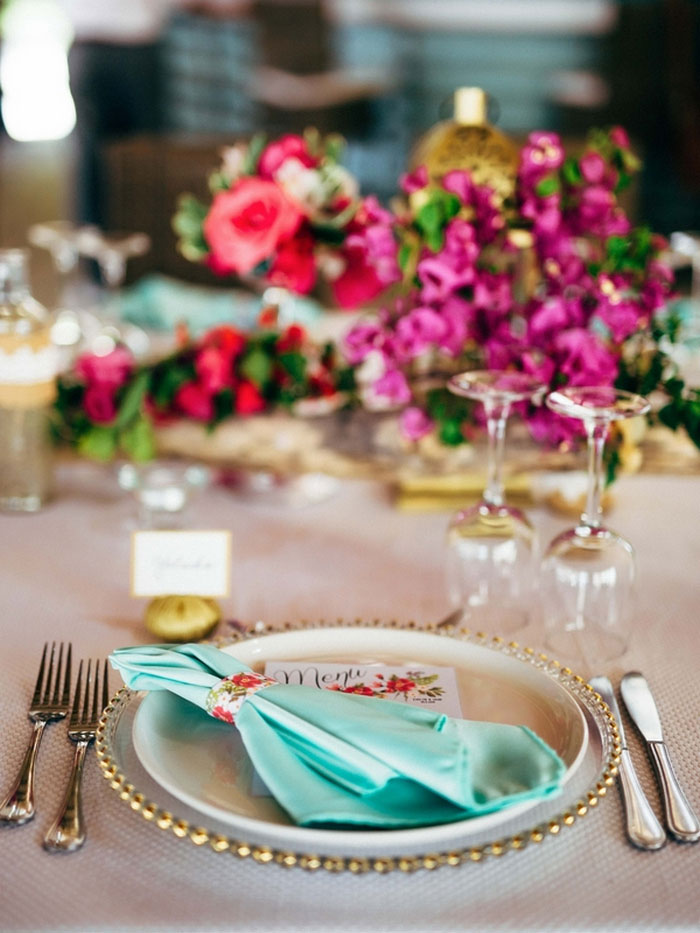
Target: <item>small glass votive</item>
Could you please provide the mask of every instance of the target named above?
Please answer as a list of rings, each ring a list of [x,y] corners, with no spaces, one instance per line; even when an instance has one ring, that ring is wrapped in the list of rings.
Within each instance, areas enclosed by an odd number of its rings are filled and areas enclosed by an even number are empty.
[[[139,528],[153,530],[176,530],[186,525],[186,512],[193,495],[207,487],[211,481],[211,472],[207,467],[197,464],[189,464],[177,461],[155,461],[147,464],[124,464],[118,470],[118,480],[120,488],[130,493],[136,505],[136,523]]]

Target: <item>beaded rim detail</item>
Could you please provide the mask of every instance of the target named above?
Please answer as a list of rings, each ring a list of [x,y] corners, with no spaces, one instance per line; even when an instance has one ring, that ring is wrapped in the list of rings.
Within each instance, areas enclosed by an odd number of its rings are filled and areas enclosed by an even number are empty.
[[[196,826],[149,800],[128,781],[111,746],[111,738],[126,707],[134,692],[124,686],[117,692],[103,712],[96,735],[96,755],[103,775],[122,800],[149,822],[181,839],[187,839],[198,847],[207,846],[215,852],[227,852],[240,859],[250,859],[259,864],[274,864],[284,868],[300,868],[307,871],[346,872],[353,874],[429,871],[445,866],[454,867],[500,857],[510,852],[517,852],[556,836],[595,809],[617,778],[621,752],[619,731],[613,714],[600,695],[580,676],[547,655],[503,638],[469,630],[462,626],[390,622],[338,619],[334,621],[287,623],[279,627],[258,623],[247,631],[213,639],[214,643],[220,647],[264,636],[302,629],[348,627],[392,628],[455,638],[497,651],[531,664],[564,684],[594,717],[601,731],[603,763],[591,786],[567,809],[529,829],[486,843],[447,851],[405,856],[349,856],[294,852],[246,842]]]

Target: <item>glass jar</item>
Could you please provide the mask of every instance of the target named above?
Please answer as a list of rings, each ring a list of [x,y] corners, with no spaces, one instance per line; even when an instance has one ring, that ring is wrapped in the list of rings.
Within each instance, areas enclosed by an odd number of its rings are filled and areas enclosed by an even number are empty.
[[[56,389],[56,372],[55,349],[51,343],[49,315],[45,308],[31,296],[28,280],[28,253],[21,249],[0,249],[0,510],[33,512],[40,509],[50,495],[52,479],[52,446],[50,432],[50,420]]]

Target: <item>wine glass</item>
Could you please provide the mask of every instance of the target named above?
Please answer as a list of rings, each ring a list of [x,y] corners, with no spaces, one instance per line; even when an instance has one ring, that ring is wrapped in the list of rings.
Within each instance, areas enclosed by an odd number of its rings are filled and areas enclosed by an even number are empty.
[[[100,329],[100,324],[96,316],[87,310],[90,300],[86,292],[85,283],[79,276],[79,257],[78,228],[70,221],[61,220],[43,222],[31,225],[27,234],[30,243],[49,252],[59,280],[58,293],[55,304],[51,331],[53,343],[59,348],[62,369],[68,368],[83,344],[89,344]]]
[[[102,316],[103,324],[101,333],[93,342],[93,351],[104,355],[119,342],[124,343],[138,359],[148,352],[150,342],[144,330],[136,325],[122,323],[119,319],[119,296],[125,280],[127,264],[130,258],[144,255],[151,247],[151,239],[146,233],[132,232],[105,232],[91,225],[77,230],[77,244],[81,253],[97,262],[102,280],[107,290]]]
[[[629,641],[635,572],[634,552],[631,544],[618,534],[602,525],[601,494],[603,486],[603,453],[611,422],[645,414],[650,406],[646,398],[611,387],[568,387],[550,393],[545,401],[548,407],[560,415],[582,421],[586,431],[588,448],[588,488],[585,508],[577,526],[560,534],[552,541],[543,557],[540,581],[545,640],[551,650],[561,656],[585,664],[591,669],[624,653]]]
[[[474,506],[461,510],[451,519],[447,534],[447,586],[451,604],[463,610],[462,620],[478,629],[508,634],[527,624],[532,602],[536,549],[535,529],[523,512],[505,503],[502,470],[506,424],[513,404],[537,400],[544,391],[544,386],[531,376],[521,373],[494,370],[467,372],[453,376],[448,382],[449,391],[482,403],[486,419],[488,438],[487,482],[481,500]]]

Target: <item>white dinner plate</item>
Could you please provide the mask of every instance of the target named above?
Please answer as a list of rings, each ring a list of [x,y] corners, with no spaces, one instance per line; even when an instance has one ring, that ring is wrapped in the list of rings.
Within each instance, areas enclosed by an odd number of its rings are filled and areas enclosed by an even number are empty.
[[[455,638],[401,627],[338,626],[313,627],[244,638],[222,648],[258,671],[270,660],[448,666],[455,670],[464,718],[527,725],[559,754],[567,768],[561,793],[544,802],[529,801],[496,813],[447,824],[403,830],[361,830],[307,829],[291,824],[283,810],[253,783],[253,768],[236,731],[168,692],[158,691],[139,698],[130,735],[139,763],[159,786],[205,818],[220,832],[236,834],[234,838],[282,850],[372,857],[446,851],[483,842],[550,818],[574,806],[603,772],[610,744],[604,721],[590,703],[582,681],[520,649],[468,637]]]

